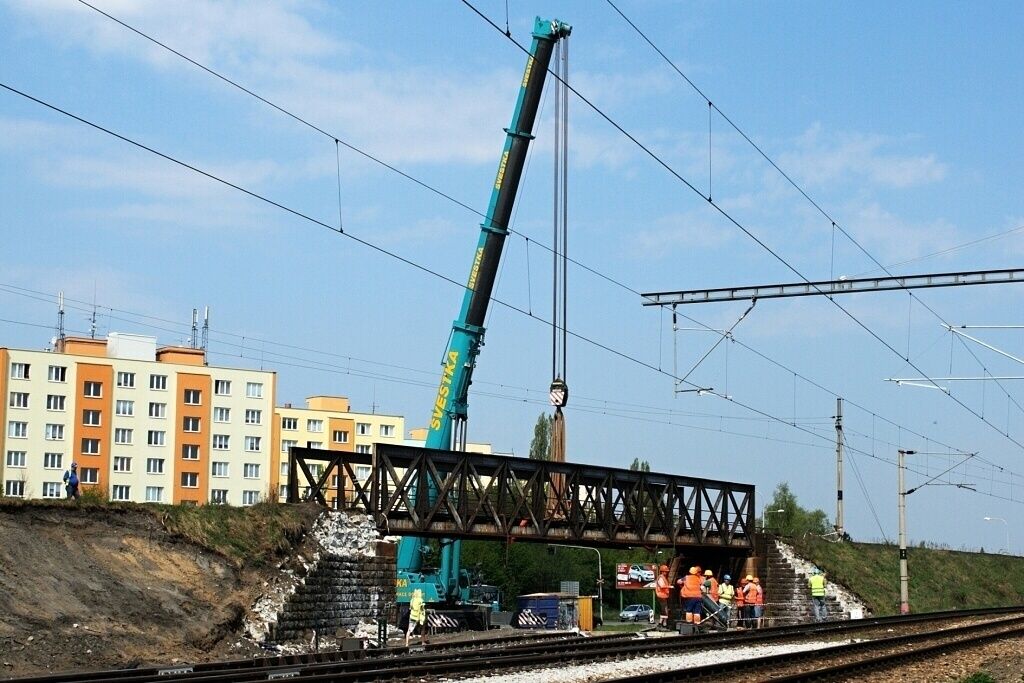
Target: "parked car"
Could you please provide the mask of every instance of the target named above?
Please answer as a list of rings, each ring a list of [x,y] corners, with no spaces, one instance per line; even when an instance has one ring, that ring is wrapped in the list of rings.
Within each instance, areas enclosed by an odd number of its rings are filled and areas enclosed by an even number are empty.
[[[650,621],[653,616],[653,609],[650,605],[638,604],[634,604],[626,607],[619,615],[621,621],[630,622]]]
[[[653,582],[655,579],[655,575],[653,571],[639,564],[634,564],[630,566],[628,574],[629,576],[629,580],[639,582],[645,584]]]

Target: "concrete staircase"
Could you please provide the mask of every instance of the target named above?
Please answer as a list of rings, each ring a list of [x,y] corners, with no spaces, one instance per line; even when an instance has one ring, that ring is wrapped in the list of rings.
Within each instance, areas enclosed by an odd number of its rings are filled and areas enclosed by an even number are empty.
[[[773,539],[769,539],[767,544],[766,563],[764,579],[766,602],[766,626],[781,626],[812,622],[814,618],[813,607],[807,581],[811,564],[793,557],[792,549]],[[830,583],[826,600],[829,621],[849,619],[852,611],[866,614],[863,604],[846,591]]]

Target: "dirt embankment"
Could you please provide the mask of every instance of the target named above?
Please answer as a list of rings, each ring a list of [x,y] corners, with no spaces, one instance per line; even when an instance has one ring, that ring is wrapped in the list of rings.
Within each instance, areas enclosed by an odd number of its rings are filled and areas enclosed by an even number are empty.
[[[150,664],[168,664],[245,656],[253,651],[253,645],[238,639],[242,618],[263,587],[269,569],[261,568],[267,558],[252,564],[213,552],[166,530],[159,511],[130,506],[91,506],[0,506],[0,678],[70,670],[90,670]]]

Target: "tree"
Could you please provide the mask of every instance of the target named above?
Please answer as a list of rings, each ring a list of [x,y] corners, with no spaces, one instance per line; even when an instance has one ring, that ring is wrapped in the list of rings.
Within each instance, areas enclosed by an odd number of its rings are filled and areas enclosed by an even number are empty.
[[[629,468],[631,471],[650,472],[650,467],[649,462],[645,460],[641,460],[638,458],[634,458],[633,462],[630,464]]]
[[[765,507],[769,514],[768,522],[772,531],[784,536],[796,536],[806,534],[824,535],[832,530],[827,514],[822,509],[809,510],[802,507],[798,504],[795,494],[791,491],[787,482],[782,482],[776,488],[771,499]],[[760,526],[764,527],[765,522],[762,518]]]
[[[533,438],[530,445],[529,454],[529,458],[535,460],[548,460],[550,457],[550,444],[552,417],[542,412],[539,416],[535,425]]]

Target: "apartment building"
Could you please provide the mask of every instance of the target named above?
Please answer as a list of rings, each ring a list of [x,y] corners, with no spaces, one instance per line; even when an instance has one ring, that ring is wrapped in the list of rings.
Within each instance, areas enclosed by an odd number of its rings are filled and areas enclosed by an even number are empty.
[[[405,420],[400,416],[352,412],[349,399],[341,396],[313,396],[306,399],[306,408],[296,408],[288,404],[275,409],[275,420],[280,432],[278,455],[280,457],[275,484],[280,500],[285,500],[289,465],[288,449],[295,446],[364,453],[372,453],[375,443],[403,444]],[[369,467],[357,468],[356,478],[364,479],[369,476]],[[336,492],[338,486],[338,472],[331,475],[330,488]],[[317,478],[322,474],[322,470],[314,467],[313,474]],[[333,493],[328,502],[333,504]]]
[[[5,425],[0,435],[0,475],[4,495],[28,498],[63,498],[63,473],[76,461],[83,490],[95,489],[115,501],[249,505],[269,496],[276,462],[274,411],[276,376],[274,372],[206,366],[202,349],[157,346],[155,337],[112,333],[106,339],[66,338],[53,352],[0,348],[0,424]]]

